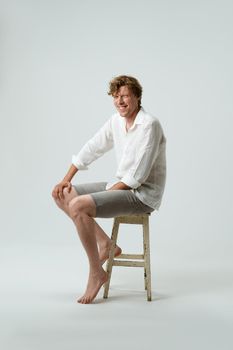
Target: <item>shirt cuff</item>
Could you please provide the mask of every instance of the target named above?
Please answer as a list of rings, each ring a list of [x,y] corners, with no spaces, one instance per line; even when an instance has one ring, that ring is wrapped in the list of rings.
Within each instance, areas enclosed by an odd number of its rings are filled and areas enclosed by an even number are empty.
[[[124,177],[119,180],[120,181],[124,183],[130,187],[135,189],[139,187],[142,184],[138,182],[134,177],[129,175],[125,175]]]
[[[78,168],[78,170],[88,170],[88,167],[81,163],[78,158],[74,155],[72,157],[72,164]]]

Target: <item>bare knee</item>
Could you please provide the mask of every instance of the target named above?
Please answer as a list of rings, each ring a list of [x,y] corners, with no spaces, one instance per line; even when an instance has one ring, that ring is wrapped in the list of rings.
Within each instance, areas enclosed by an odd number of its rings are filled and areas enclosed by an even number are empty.
[[[67,188],[66,186],[63,190],[63,194],[64,198],[60,198],[53,190],[52,195],[52,196],[55,202],[58,207],[59,208],[65,212],[66,212],[69,217],[69,210],[68,206],[70,201],[74,198],[77,197],[77,193],[73,187],[72,186],[70,193]]]
[[[81,195],[71,200],[68,205],[70,217],[73,219],[80,218],[87,215],[91,217],[95,217],[96,213],[96,207],[94,202],[90,195]]]
[[[70,192],[67,187],[65,187],[62,192],[63,194],[63,198],[59,198],[59,197],[53,194],[53,199],[54,197],[55,201],[60,203],[61,204],[69,205],[67,204],[74,198],[78,196],[77,191],[73,188],[75,187],[71,187],[71,188]]]
[[[56,204],[60,209],[65,210],[67,206],[64,201],[64,200],[59,199],[59,198],[53,195],[53,198]]]
[[[73,198],[68,204],[68,208],[70,217],[74,220],[75,219],[81,214],[83,210],[83,206],[82,201],[78,198],[80,197],[75,197],[77,198]]]

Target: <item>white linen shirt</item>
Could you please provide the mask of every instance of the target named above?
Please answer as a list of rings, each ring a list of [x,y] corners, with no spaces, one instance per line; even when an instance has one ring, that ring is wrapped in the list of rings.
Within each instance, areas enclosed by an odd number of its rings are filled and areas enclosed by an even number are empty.
[[[133,124],[127,131],[126,128],[126,118],[117,113],[113,114],[93,137],[83,146],[78,154],[72,156],[72,164],[80,170],[88,170],[88,165],[114,147],[118,166],[116,174],[116,180],[107,183],[106,190],[113,186],[116,182],[122,182],[131,188],[131,190],[142,202],[156,210],[158,210],[160,206],[164,190],[166,177],[166,139],[159,121],[156,117],[150,115],[142,107],[137,114]]]

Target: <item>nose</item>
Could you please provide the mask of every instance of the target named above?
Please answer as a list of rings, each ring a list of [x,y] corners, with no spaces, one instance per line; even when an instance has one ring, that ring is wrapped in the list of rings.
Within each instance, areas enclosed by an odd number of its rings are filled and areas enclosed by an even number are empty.
[[[124,101],[123,100],[123,96],[119,96],[119,102],[121,105]]]

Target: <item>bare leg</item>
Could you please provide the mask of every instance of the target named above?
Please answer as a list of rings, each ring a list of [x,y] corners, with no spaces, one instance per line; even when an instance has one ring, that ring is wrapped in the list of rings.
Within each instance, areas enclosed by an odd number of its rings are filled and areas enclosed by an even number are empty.
[[[111,240],[105,233],[95,220],[94,220],[96,225],[95,226],[95,233],[98,244],[99,250],[99,258],[101,262],[101,264],[104,264],[107,259],[108,259],[111,246],[112,242]],[[117,244],[116,246],[114,255],[115,257],[121,254],[122,250]],[[104,236],[105,234],[108,238],[107,240]]]
[[[99,258],[102,265],[108,258],[111,245],[111,240],[109,237],[103,230],[95,220],[93,218],[94,224],[94,233],[96,237],[97,242],[99,251]],[[79,195],[73,186],[72,189],[70,193],[68,193],[67,189],[64,189],[63,194],[64,192],[64,199],[58,199],[54,198],[56,203],[60,209],[62,209],[71,219],[70,213],[69,204],[71,200]],[[116,256],[120,255],[122,251],[120,247],[116,245],[115,250],[115,256]]]
[[[93,201],[91,197],[87,196],[83,196],[78,199],[74,199],[69,203],[70,211],[70,215],[77,229],[80,239],[87,254],[89,262],[89,276],[86,290],[83,296],[77,301],[84,304],[91,303],[98,293],[102,285],[107,282],[108,278],[107,272],[105,272],[100,261],[99,256],[96,238],[95,234],[93,234],[95,225],[95,222],[93,218],[95,211],[95,206]]]

